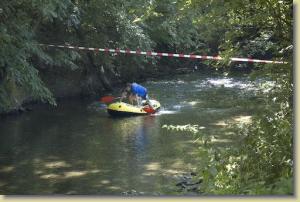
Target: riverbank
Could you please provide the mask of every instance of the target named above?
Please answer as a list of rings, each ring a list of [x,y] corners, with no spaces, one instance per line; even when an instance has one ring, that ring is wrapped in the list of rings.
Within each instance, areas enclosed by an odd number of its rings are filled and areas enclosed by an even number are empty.
[[[124,76],[125,79],[117,75],[115,75],[111,72],[105,72],[105,78],[112,89],[107,89],[97,74],[87,73],[84,67],[83,68],[72,70],[59,67],[45,68],[40,68],[39,72],[42,80],[53,95],[53,96],[58,103],[62,100],[71,99],[96,99],[102,96],[113,92],[113,89],[119,89],[123,87],[126,82],[142,82],[153,79],[161,79],[175,75],[191,73],[197,71],[205,73],[213,71],[205,66],[201,67],[201,68],[193,66],[187,67],[164,67],[160,66],[157,68],[162,70],[155,73],[152,71],[141,72],[133,77]],[[10,83],[3,84],[9,94],[6,93],[6,97],[2,98],[6,103],[0,110],[0,116],[3,117],[13,115],[18,115],[30,111],[32,111],[34,104],[42,104],[42,102],[36,99],[31,95],[26,93],[26,89],[17,85],[13,82],[8,82]]]

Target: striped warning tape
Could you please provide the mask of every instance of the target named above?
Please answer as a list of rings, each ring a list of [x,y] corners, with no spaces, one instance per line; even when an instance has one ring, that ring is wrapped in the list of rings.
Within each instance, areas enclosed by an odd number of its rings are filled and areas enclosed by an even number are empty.
[[[167,53],[156,52],[150,51],[143,51],[139,50],[133,51],[129,49],[123,50],[116,48],[118,49],[112,49],[104,48],[106,49],[100,48],[90,48],[78,46],[73,46],[57,45],[39,44],[42,46],[58,48],[64,48],[78,50],[83,50],[101,52],[113,53],[120,54],[118,53],[131,54],[142,55],[151,56],[168,57],[189,58],[193,59],[214,60],[223,60],[225,59],[219,56],[207,56],[203,55],[203,56],[199,55],[189,54]],[[243,58],[233,57],[229,59],[232,61],[239,62],[260,63],[283,64],[287,64],[287,62],[282,61],[264,60],[248,58]]]

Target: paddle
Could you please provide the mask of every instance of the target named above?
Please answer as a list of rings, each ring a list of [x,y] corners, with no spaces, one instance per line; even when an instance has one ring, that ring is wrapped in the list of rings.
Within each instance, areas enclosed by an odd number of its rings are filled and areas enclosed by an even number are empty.
[[[118,99],[122,97],[107,96],[105,96],[101,98],[100,99],[99,101],[106,104],[113,102],[115,99]]]

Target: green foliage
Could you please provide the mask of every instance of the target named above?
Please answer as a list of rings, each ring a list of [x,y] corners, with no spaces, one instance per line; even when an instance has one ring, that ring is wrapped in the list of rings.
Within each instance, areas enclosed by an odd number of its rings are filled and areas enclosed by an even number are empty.
[[[201,131],[206,128],[203,126],[187,124],[185,125],[163,125],[162,128],[164,128],[170,131],[173,131],[178,132],[182,134],[191,134],[197,138],[193,141],[195,142],[199,142],[203,144],[204,145],[206,145],[211,142],[212,138],[212,137],[207,135]]]
[[[204,161],[203,165],[199,165],[199,171],[202,175],[204,180],[202,187],[203,194],[225,194],[229,195],[236,194],[256,195],[267,194],[293,194],[293,160],[292,111],[293,107],[292,50],[292,1],[277,1],[273,0],[261,1],[204,1],[200,0],[196,1],[181,1],[182,10],[186,13],[193,12],[193,25],[198,28],[204,28],[196,37],[205,39],[209,53],[218,53],[227,59],[232,56],[253,57],[264,59],[282,59],[290,63],[285,65],[254,65],[257,71],[253,72],[253,77],[265,75],[274,81],[274,85],[262,89],[262,93],[268,93],[268,99],[263,101],[268,105],[262,112],[252,120],[252,124],[238,127],[235,130],[244,137],[239,144],[241,147],[231,148],[213,148],[208,145],[199,149],[203,156],[208,156]],[[219,63],[209,63],[213,67],[219,67],[223,65],[234,67],[237,65],[227,61]],[[202,133],[197,136],[203,137]]]
[[[293,103],[292,95],[293,89],[291,71],[291,65],[286,65],[289,67],[281,67],[286,70],[289,69],[290,71],[285,71],[285,74],[277,74],[274,72],[269,76],[274,79],[274,84],[266,83],[261,86],[261,92],[269,96],[263,100],[268,105],[257,116],[253,118],[250,125],[232,125],[230,129],[243,138],[233,145],[225,147],[216,147],[207,143],[211,142],[213,137],[205,135],[204,132],[199,130],[199,126],[189,124],[181,126],[164,125],[163,128],[180,132],[185,131],[190,133],[202,141],[204,147],[199,147],[199,155],[206,158],[201,159],[201,165],[198,165],[198,169],[203,181],[201,193],[211,195],[271,195],[290,195],[294,193],[293,182],[294,171],[293,170],[294,161],[293,150],[293,113],[292,109]],[[281,72],[284,70],[277,70]]]
[[[203,129],[204,128],[197,126],[199,125],[192,125],[188,124],[186,125],[175,125],[177,126],[169,125],[163,125],[162,128],[166,128],[168,130],[184,131],[187,131],[192,133],[195,134],[199,132],[199,130]]]
[[[28,97],[50,103],[55,105],[55,101],[51,93],[40,78],[39,73],[33,62],[34,56],[43,60],[51,61],[51,60],[38,45],[35,39],[35,32],[40,23],[47,21],[52,21],[55,19],[61,19],[65,16],[67,8],[70,3],[69,1],[50,1],[52,2],[44,1],[7,1],[3,0],[0,5],[1,10],[0,17],[0,24],[1,28],[0,33],[0,42],[1,46],[0,53],[0,72],[1,88],[0,112],[11,110],[7,107],[12,105],[11,100],[14,100],[15,95],[13,90],[9,85],[16,86],[26,92]],[[17,102],[22,105],[22,100]]]
[[[261,86],[261,93],[267,94],[268,98],[263,101],[268,105],[257,117],[253,118],[251,125],[245,125],[237,127],[233,129],[244,138],[237,144],[242,147],[215,148],[209,147],[209,143],[206,147],[200,148],[201,156],[207,155],[205,166],[199,164],[199,171],[203,176],[204,182],[202,191],[206,194],[224,194],[228,195],[237,194],[255,195],[270,194],[293,194],[293,175],[294,177],[293,168],[293,129],[293,98],[292,67],[291,63],[286,65],[281,66],[274,70],[274,66],[267,66],[254,74],[252,76],[263,75],[268,76],[275,82],[271,84],[267,83]],[[203,136],[202,132],[199,136]]]

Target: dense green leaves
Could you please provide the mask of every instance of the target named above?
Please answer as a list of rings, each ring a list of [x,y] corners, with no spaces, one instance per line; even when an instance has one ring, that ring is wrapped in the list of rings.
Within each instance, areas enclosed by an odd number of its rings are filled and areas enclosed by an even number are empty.
[[[243,137],[240,143],[243,147],[231,148],[213,148],[208,145],[198,151],[207,155],[204,165],[199,165],[199,171],[204,179],[202,190],[204,194],[244,194],[249,195],[272,194],[293,194],[293,139],[292,132],[293,124],[292,115],[293,103],[292,48],[292,1],[277,1],[273,0],[263,1],[203,1],[182,1],[180,10],[187,14],[193,15],[193,27],[200,31],[196,34],[198,41],[192,40],[200,45],[204,41],[201,51],[206,50],[208,54],[220,54],[227,59],[232,56],[271,59],[282,59],[290,63],[285,65],[263,65],[254,64],[256,70],[252,76],[261,76],[270,77],[274,82],[274,86],[269,90],[262,88],[262,92],[268,93],[268,99],[263,101],[268,104],[266,109],[262,110],[261,114],[253,119],[251,125],[241,126],[234,130]],[[230,67],[244,66],[248,65],[228,63]],[[219,67],[219,63],[211,63],[210,66]],[[204,138],[203,134],[198,134],[199,138]]]
[[[0,17],[0,23],[1,27],[0,34],[0,42],[1,46],[0,53],[0,85],[1,92],[0,103],[0,113],[21,105],[24,99],[32,98],[53,104],[55,104],[55,101],[51,93],[44,84],[39,75],[39,72],[33,62],[33,57],[37,57],[46,60],[51,61],[38,45],[38,43],[35,39],[35,32],[40,23],[54,20],[55,19],[62,19],[66,14],[68,5],[70,5],[70,1],[50,1],[52,2],[44,1],[7,1],[3,0],[0,5],[1,10]]]

